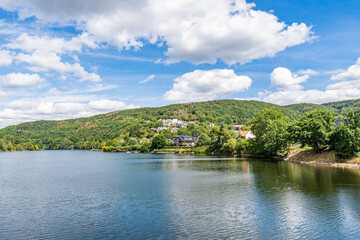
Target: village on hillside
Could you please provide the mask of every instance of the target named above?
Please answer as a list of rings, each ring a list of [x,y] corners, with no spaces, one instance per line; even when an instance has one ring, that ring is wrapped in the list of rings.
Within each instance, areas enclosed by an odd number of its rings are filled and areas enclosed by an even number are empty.
[[[161,126],[155,127],[150,128],[149,130],[159,133],[163,131],[169,132],[173,134],[179,133],[179,129],[185,129],[192,125],[197,125],[197,121],[184,121],[177,119],[159,119],[156,121],[162,123]],[[165,140],[170,145],[178,147],[193,147],[197,145],[198,140],[199,136],[197,135],[187,135],[179,134],[173,139],[169,138]],[[244,125],[230,125],[228,129],[236,133],[236,138],[251,139],[255,138],[255,136],[251,130],[244,130]],[[207,127],[211,129],[217,125],[214,123],[210,123]],[[145,123],[146,124],[150,122],[150,120],[146,120]]]

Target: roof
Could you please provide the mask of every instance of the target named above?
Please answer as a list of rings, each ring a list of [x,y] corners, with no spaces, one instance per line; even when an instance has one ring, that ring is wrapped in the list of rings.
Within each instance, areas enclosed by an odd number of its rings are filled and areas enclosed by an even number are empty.
[[[180,139],[179,140],[184,142],[185,141],[190,142],[188,141],[192,142],[197,141],[198,137],[196,136],[184,135],[180,135],[176,137]]]
[[[240,131],[240,136],[243,137],[244,137],[251,131],[242,131],[241,133]]]

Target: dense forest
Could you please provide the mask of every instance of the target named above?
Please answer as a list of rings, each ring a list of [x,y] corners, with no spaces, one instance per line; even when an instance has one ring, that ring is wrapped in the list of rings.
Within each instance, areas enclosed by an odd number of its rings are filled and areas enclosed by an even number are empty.
[[[215,148],[214,139],[219,137],[220,132],[229,131],[228,138],[233,139],[232,146],[236,145],[235,141],[233,125],[244,125],[242,130],[250,129],[257,114],[266,108],[276,111],[291,122],[297,121],[305,114],[312,111],[323,110],[331,112],[332,116],[343,118],[348,112],[360,110],[360,100],[353,100],[323,104],[298,104],[283,106],[257,101],[233,100],[217,100],[213,101],[169,105],[164,107],[131,109],[108,113],[85,118],[63,120],[59,121],[42,121],[28,122],[0,129],[0,151],[13,151],[51,149],[92,149],[115,150],[131,150],[148,151],[152,148],[151,143],[155,136],[161,135],[165,139],[173,139],[178,135],[186,135],[199,136],[199,145],[210,145]],[[177,119],[189,124],[178,127],[175,132],[171,128],[164,125],[160,119]],[[226,142],[222,141],[218,149],[230,149],[228,145],[223,146]],[[167,144],[169,148],[171,144]]]

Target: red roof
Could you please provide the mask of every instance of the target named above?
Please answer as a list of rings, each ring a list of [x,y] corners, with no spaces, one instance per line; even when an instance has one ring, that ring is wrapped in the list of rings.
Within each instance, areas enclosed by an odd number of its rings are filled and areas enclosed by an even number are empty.
[[[242,131],[241,133],[240,131],[240,136],[243,137],[244,137],[251,131]]]

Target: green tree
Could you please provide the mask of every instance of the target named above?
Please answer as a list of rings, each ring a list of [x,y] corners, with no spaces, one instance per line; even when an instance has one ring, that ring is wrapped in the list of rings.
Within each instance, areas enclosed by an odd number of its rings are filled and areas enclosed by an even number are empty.
[[[352,111],[347,114],[345,119],[345,123],[340,123],[332,135],[330,141],[332,149],[334,149],[335,153],[338,157],[345,158],[349,158],[355,156],[360,150],[360,114],[356,114]]]
[[[150,147],[151,150],[158,149],[160,149],[166,146],[166,139],[164,135],[158,135],[154,137],[151,142]]]
[[[295,141],[300,142],[302,146],[311,146],[314,150],[317,153],[321,152],[323,148],[329,144],[330,137],[333,131],[334,119],[333,113],[326,110],[318,110],[316,111],[312,111],[305,114],[300,119],[295,125],[291,127],[291,138]]]
[[[206,133],[202,133],[202,135],[201,133],[198,139],[197,145],[199,146],[208,145],[211,143],[211,139]]]
[[[236,139],[230,139],[226,141],[223,145],[221,149],[222,152],[227,153],[233,153],[235,151],[237,143]]]
[[[270,109],[265,109],[260,112],[256,114],[252,121],[252,125],[251,129],[257,138],[249,140],[251,143],[251,152],[258,154],[269,156],[284,156],[288,153],[289,147],[289,143],[288,138],[289,134],[287,130],[289,123],[289,119],[280,112]]]

